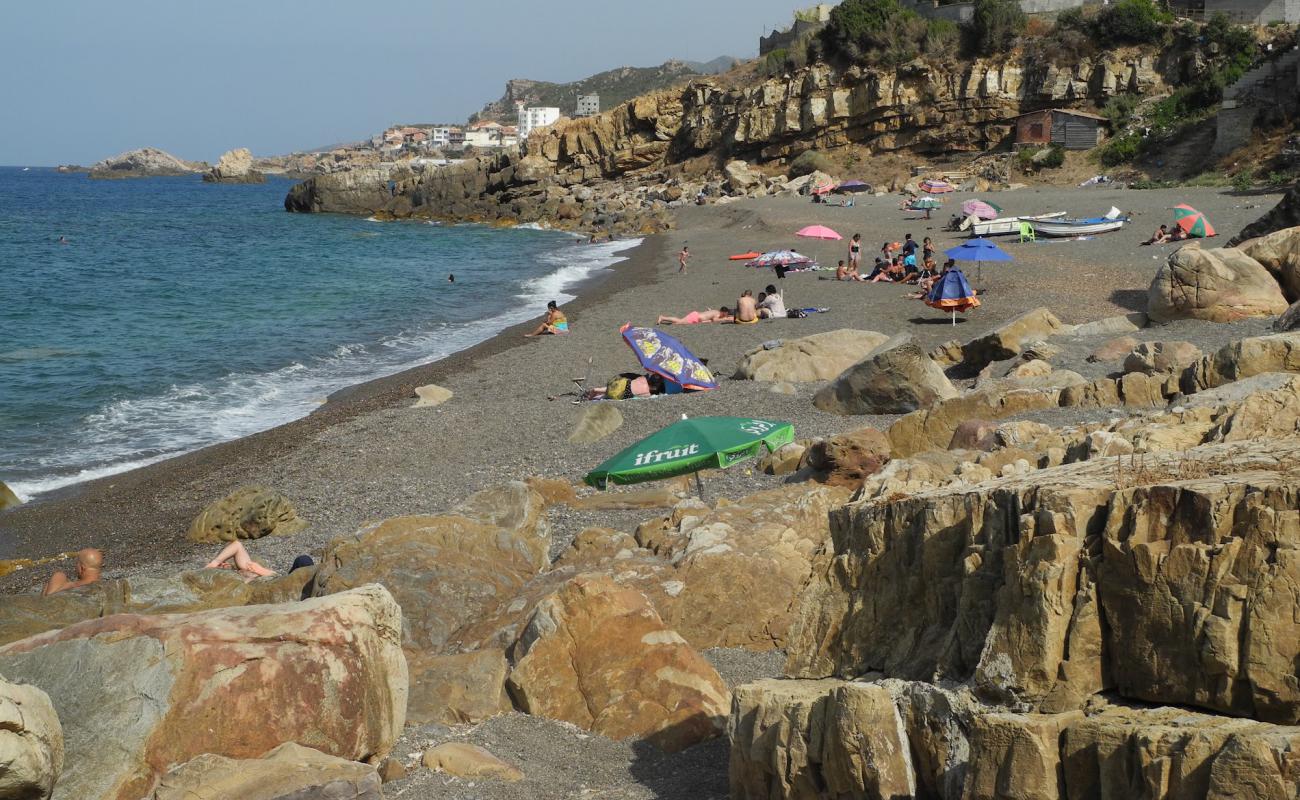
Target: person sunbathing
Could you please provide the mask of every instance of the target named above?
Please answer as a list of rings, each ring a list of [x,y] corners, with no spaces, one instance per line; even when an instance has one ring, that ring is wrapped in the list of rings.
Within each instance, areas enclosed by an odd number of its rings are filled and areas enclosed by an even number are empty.
[[[232,569],[238,572],[247,581],[260,577],[267,577],[276,576],[276,572],[260,564],[252,559],[241,541],[236,540],[225,546],[212,561],[205,565],[204,569]]]
[[[835,280],[840,281],[862,281],[865,279],[859,274],[857,265],[847,266],[843,260],[840,260],[837,267]]]
[[[100,580],[103,558],[101,551],[93,548],[84,548],[77,553],[75,566],[76,580],[72,580],[62,571],[57,571],[52,575],[43,588],[42,595],[46,596],[56,593],[92,584]]]
[[[668,324],[687,325],[731,322],[734,318],[729,307],[724,306],[716,310],[706,308],[702,311],[691,311],[681,317],[675,317],[667,315],[660,315],[655,323],[659,325]]]
[[[1155,230],[1150,239],[1140,243],[1144,246],[1149,245],[1162,244],[1170,241],[1170,234],[1167,225],[1163,224]]]

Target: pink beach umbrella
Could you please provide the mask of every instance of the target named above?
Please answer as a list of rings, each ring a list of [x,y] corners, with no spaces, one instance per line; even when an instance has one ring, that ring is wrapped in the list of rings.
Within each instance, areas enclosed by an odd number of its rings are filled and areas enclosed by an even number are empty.
[[[963,216],[974,216],[979,219],[986,220],[992,220],[997,218],[999,214],[999,210],[985,201],[977,200],[968,200],[961,205]]]
[[[819,225],[812,225],[802,229],[794,234],[798,237],[837,241],[842,239],[842,236],[833,230],[825,226]]]

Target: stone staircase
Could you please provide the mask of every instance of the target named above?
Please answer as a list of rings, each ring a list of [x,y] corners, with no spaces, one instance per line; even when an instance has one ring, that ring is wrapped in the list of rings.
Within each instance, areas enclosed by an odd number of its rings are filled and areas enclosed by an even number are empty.
[[[1281,52],[1245,74],[1236,83],[1224,89],[1224,96],[1217,119],[1217,130],[1212,157],[1220,158],[1245,145],[1249,140],[1260,109],[1266,106],[1277,106],[1292,114],[1300,103],[1300,46]]]

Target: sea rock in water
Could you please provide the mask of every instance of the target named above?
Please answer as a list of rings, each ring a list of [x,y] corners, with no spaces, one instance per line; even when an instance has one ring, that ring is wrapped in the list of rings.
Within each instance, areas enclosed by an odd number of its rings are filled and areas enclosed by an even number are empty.
[[[393,192],[389,182],[390,169],[374,167],[358,169],[316,176],[293,187],[285,198],[284,206],[286,211],[298,212],[369,214],[384,208],[393,198]]]
[[[1285,311],[1288,304],[1278,284],[1264,267],[1240,250],[1226,248],[1205,250],[1195,245],[1187,245],[1172,253],[1156,275],[1148,291],[1148,313],[1152,321],[1159,323],[1180,319],[1196,319],[1214,322],[1229,322],[1244,318],[1276,316]]]
[[[714,668],[674,631],[666,627],[644,594],[618,586],[609,576],[577,576],[538,605],[513,650],[514,663],[509,680],[515,701],[525,713],[566,721],[614,739],[640,737],[671,753],[720,734],[729,706],[729,693]]]
[[[782,342],[780,346],[769,349],[761,347],[750,351],[742,358],[734,378],[744,380],[799,383],[834,379],[873,350],[889,340],[889,336],[871,331],[843,329]]]
[[[7,800],[42,800],[50,797],[63,769],[64,757],[64,743],[62,727],[48,695],[36,686],[11,683],[0,677],[0,798]]]
[[[205,508],[192,522],[187,535],[190,541],[202,543],[217,543],[256,539],[271,535],[290,535],[306,528],[308,524],[299,518],[293,504],[283,495],[263,487],[251,486],[241,488]]]
[[[592,404],[584,410],[568,439],[572,444],[590,444],[601,441],[623,425],[625,418],[613,402],[599,402]]]
[[[192,174],[206,168],[206,164],[187,162],[159,149],[147,147],[126,152],[96,163],[90,168],[89,177],[99,179],[176,176]]]
[[[431,384],[416,388],[415,393],[419,399],[411,408],[421,408],[436,407],[450,400],[454,395],[453,391],[437,385]]]
[[[206,753],[240,759],[257,758],[285,742],[309,741],[320,752],[355,762],[386,756],[403,728],[407,703],[408,667],[400,649],[401,614],[391,595],[381,587],[370,586],[352,592],[279,606],[259,606],[166,616],[117,615],[29,638],[0,648],[0,673],[47,691],[63,723],[68,769],[56,785],[53,799],[104,798],[127,800],[148,795],[169,765],[180,764]]]
[[[0,511],[17,506],[22,504],[22,500],[2,481],[0,481]]]
[[[1143,343],[1135,347],[1124,361],[1124,372],[1129,373],[1142,373],[1150,375],[1180,371],[1200,359],[1203,354],[1199,348],[1189,342],[1183,341],[1157,341]]]
[[[447,742],[431,748],[425,752],[422,758],[423,765],[429,769],[462,778],[482,778],[515,782],[522,780],[524,775],[519,769],[507,763],[484,748],[464,742]]]
[[[848,369],[814,396],[814,405],[822,411],[845,415],[906,413],[930,406],[936,401],[956,396],[957,392],[941,369],[913,340],[910,334],[902,334],[878,346],[859,362]]]
[[[220,159],[217,165],[203,175],[203,181],[213,183],[233,183],[240,184],[265,183],[265,175],[253,169],[253,156],[247,148],[239,148],[225,152]]]
[[[1300,301],[1300,226],[1280,230],[1257,238],[1242,242],[1237,248],[1263,266],[1274,278],[1280,286],[1286,299],[1290,302]]]
[[[278,746],[258,759],[239,759],[211,754],[201,755],[173,768],[161,778],[151,800],[193,800],[197,798],[238,798],[242,800],[282,800],[314,798],[329,798],[333,800],[382,800],[381,780],[374,766],[324,754],[319,751],[292,742]]]

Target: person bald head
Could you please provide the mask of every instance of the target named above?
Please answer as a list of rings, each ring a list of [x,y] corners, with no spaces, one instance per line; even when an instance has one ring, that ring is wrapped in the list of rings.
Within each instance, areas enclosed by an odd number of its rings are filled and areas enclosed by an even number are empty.
[[[97,577],[102,567],[103,559],[103,555],[100,550],[92,548],[85,548],[78,552],[76,561],[78,570],[82,577],[91,577],[92,575]]]

